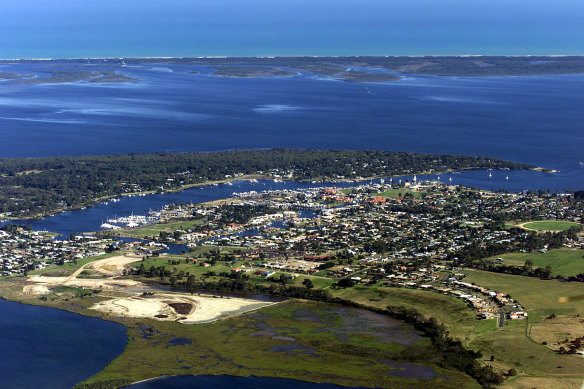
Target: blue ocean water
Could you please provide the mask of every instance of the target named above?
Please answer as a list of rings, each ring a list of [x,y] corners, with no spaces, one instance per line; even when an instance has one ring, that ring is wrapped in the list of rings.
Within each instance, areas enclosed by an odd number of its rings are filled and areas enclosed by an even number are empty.
[[[127,340],[125,328],[118,324],[95,318],[91,318],[52,308],[20,304],[0,299],[0,388],[69,388],[97,373],[124,351]]]
[[[275,1],[271,0],[242,1],[238,0],[174,0],[170,3],[159,0],[106,0],[94,1],[56,0],[3,0],[0,12],[0,58],[56,58],[158,56],[259,56],[282,55],[441,55],[481,54],[486,55],[553,54],[582,54],[584,4],[578,0],[564,0],[552,4],[545,0],[452,0],[446,1],[424,0],[318,0]]]

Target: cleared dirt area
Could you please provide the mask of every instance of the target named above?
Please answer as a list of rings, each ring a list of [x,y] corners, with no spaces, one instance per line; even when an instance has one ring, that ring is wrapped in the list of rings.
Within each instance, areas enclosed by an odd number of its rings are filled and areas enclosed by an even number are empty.
[[[168,321],[178,321],[191,324],[212,321],[227,316],[263,307],[274,303],[245,298],[210,296],[197,296],[175,293],[162,293],[151,295],[136,294],[130,297],[122,297],[100,302],[90,307],[91,308],[111,315],[133,317],[145,317]]]
[[[99,273],[110,276],[119,276],[123,274],[123,270],[130,264],[137,261],[141,260],[141,255],[129,254],[119,256],[111,257],[88,263],[74,273],[73,276],[77,276],[79,274],[84,270],[92,270]]]
[[[141,260],[141,256],[132,254],[126,254],[118,256],[103,259],[88,263],[82,266],[71,275],[67,277],[52,277],[36,275],[29,276],[27,280],[30,284],[26,286],[23,292],[33,293],[37,290],[43,290],[38,288],[34,288],[33,285],[49,287],[52,286],[71,286],[83,288],[110,290],[122,287],[137,286],[142,284],[138,281],[123,279],[117,279],[115,278],[122,275],[124,268],[131,263]],[[80,273],[85,270],[90,270],[95,273],[108,277],[103,279],[87,279],[77,278]]]
[[[274,303],[251,299],[243,298],[173,293],[137,293],[129,297],[126,292],[124,296],[117,297],[95,304],[90,308],[110,315],[132,317],[145,317],[159,320],[178,321],[191,324],[212,321],[224,317],[263,307]],[[129,264],[140,261],[142,257],[131,253],[94,261],[83,265],[71,275],[66,277],[52,277],[36,275],[28,277],[27,282],[23,289],[23,294],[42,295],[51,293],[51,289],[60,286],[64,286],[115,291],[119,290],[123,293],[123,288],[144,286],[141,282],[120,277]],[[90,271],[95,274],[107,277],[98,279],[77,278],[84,271]]]

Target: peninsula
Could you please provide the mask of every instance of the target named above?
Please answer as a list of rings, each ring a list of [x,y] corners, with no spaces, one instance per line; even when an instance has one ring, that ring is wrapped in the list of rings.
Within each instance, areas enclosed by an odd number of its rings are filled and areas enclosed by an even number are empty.
[[[379,177],[433,173],[470,169],[535,169],[536,166],[486,157],[380,151],[274,149],[270,150],[238,150],[212,153],[140,154],[100,156],[0,159],[0,217],[8,218],[38,217],[65,210],[77,209],[95,204],[106,199],[124,195],[182,190],[191,186],[212,182],[248,178],[268,177],[276,179],[332,181],[337,180],[361,180]]]
[[[103,70],[61,69],[54,69],[49,71],[45,70],[40,71],[39,75],[29,74],[7,73],[0,73],[0,80],[8,84],[53,84],[84,81],[94,83],[103,83],[120,82],[120,83],[137,81],[137,79],[123,75],[114,71]]]
[[[249,78],[281,77],[298,75],[298,72],[294,71],[286,70],[276,67],[243,66],[215,66],[212,69],[216,70],[212,75],[219,77],[244,78]]]

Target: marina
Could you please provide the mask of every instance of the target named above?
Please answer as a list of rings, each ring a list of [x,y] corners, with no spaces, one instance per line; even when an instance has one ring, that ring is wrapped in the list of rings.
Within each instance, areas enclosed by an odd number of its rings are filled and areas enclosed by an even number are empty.
[[[233,181],[232,185],[220,184],[190,188],[179,192],[158,193],[132,197],[126,196],[119,198],[115,201],[109,200],[83,210],[68,211],[39,219],[13,220],[9,222],[30,226],[36,230],[56,232],[67,238],[71,233],[90,232],[116,228],[107,226],[101,227],[104,223],[114,226],[125,227],[131,222],[142,226],[138,222],[158,220],[160,212],[172,204],[181,203],[199,203],[224,199],[231,197],[252,196],[271,191],[292,191],[328,187],[349,188],[362,185],[376,185],[385,182],[401,184],[413,180],[414,175],[382,179],[348,182],[343,181],[333,182],[321,182],[291,181],[274,182],[273,180]],[[446,182],[450,185],[460,185],[490,190],[502,190],[512,192],[520,192],[528,190],[538,191],[542,188],[550,188],[554,192],[563,192],[569,185],[562,176],[552,173],[546,173],[535,171],[492,171],[493,177],[489,178],[486,170],[470,170],[468,171],[421,175],[416,176],[416,181],[437,180],[439,176],[441,182]],[[109,221],[122,220],[122,223],[113,223]],[[8,221],[0,221],[0,225],[5,225]]]

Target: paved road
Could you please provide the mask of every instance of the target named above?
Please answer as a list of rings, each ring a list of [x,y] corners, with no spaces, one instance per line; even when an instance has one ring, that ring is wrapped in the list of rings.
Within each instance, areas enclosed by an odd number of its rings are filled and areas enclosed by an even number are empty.
[[[500,310],[499,315],[498,324],[499,328],[503,328],[505,319],[505,312],[501,311]]]

